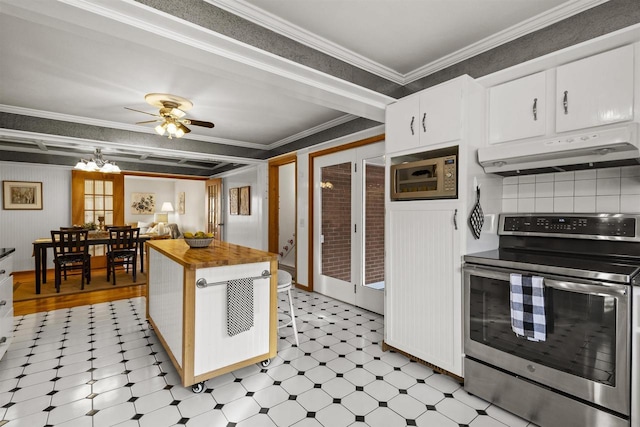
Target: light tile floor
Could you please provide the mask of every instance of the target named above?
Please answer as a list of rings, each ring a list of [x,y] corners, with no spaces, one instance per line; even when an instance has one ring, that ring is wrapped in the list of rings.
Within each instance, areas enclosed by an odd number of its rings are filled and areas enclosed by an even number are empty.
[[[533,426],[526,421],[466,393],[456,381],[394,352],[382,352],[383,320],[381,316],[315,293],[293,290],[301,345],[296,348],[290,327],[281,329],[278,354],[267,368],[252,365],[206,381],[204,393],[196,394],[180,385],[180,379],[167,354],[145,320],[145,299],[140,298],[38,313],[15,318],[15,339],[0,365],[0,426],[49,426],[98,427],[116,425],[127,427],[157,427],[179,425],[215,427],[219,426],[374,427],[416,426],[447,427],[471,426],[476,427]],[[287,307],[282,299],[279,306]]]

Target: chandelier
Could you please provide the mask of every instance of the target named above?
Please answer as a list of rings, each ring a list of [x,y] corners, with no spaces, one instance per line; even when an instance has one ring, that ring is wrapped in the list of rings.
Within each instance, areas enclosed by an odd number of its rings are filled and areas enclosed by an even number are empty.
[[[112,173],[119,173],[121,172],[120,168],[116,164],[116,163],[108,160],[104,160],[100,148],[96,148],[95,152],[95,156],[89,160],[83,159],[79,160],[77,164],[75,165],[75,169],[91,172]]]

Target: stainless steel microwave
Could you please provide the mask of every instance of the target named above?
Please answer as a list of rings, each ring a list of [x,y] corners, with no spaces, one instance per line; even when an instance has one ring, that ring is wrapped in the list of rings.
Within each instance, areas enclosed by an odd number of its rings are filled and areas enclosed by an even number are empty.
[[[457,154],[450,155],[392,165],[390,166],[391,200],[399,200],[431,199],[450,198],[457,198]]]

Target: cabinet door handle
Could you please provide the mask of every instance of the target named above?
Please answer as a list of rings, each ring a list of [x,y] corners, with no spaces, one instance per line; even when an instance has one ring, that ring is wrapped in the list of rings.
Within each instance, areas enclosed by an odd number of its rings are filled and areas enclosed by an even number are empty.
[[[7,337],[4,337],[4,336],[0,338],[0,344],[4,344],[7,340]]]
[[[537,121],[537,98],[534,98],[533,105],[533,109],[532,109],[534,121]]]
[[[8,303],[7,302],[6,300],[2,300],[1,302],[0,300],[0,307],[4,306]]]
[[[563,101],[564,113],[565,115],[568,114],[568,91],[564,91]]]
[[[423,132],[426,133],[426,113],[423,114],[422,122]]]
[[[454,225],[454,229],[456,230],[458,229],[457,220],[457,209],[455,209],[454,212],[453,221]]]
[[[6,271],[7,270],[3,269],[1,270],[0,271],[0,275],[2,275],[6,273]]]
[[[410,124],[411,135],[414,135],[414,126],[415,116],[412,116],[412,118]]]

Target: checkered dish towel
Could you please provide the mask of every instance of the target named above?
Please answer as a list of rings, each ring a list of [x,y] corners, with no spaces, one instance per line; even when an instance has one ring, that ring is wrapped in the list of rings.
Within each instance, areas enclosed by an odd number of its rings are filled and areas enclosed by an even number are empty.
[[[248,331],[254,324],[254,304],[253,279],[250,278],[229,280],[227,283],[227,332],[229,336],[234,336],[242,332]]]
[[[510,291],[511,321],[512,329],[517,336],[525,337],[531,341],[546,341],[546,322],[544,292],[544,278],[537,276],[530,276],[512,273],[510,276]]]

